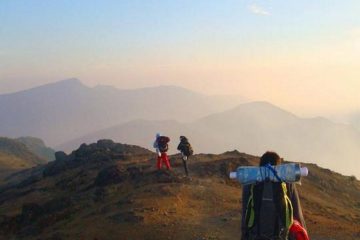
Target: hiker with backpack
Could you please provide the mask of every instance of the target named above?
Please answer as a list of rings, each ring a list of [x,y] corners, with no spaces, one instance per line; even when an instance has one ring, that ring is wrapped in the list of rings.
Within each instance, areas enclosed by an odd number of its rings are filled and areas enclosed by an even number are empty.
[[[153,145],[153,146],[156,150],[157,156],[157,168],[159,171],[162,167],[162,164],[163,162],[169,171],[171,169],[169,159],[167,154],[168,148],[168,143],[170,140],[170,138],[166,136],[160,136],[162,135],[158,133],[157,132],[155,141]]]
[[[193,150],[191,145],[190,144],[188,140],[185,136],[180,136],[180,142],[177,148],[181,153],[182,155],[182,159],[186,175],[186,176],[190,175],[188,173],[188,168],[187,163],[189,159],[189,157],[193,154]]]
[[[298,192],[294,183],[277,182],[267,180],[243,186],[242,221],[241,227],[242,233],[241,240],[308,240],[305,223],[300,203]],[[274,169],[273,166],[280,164],[281,159],[277,153],[273,152],[266,152],[260,159],[260,167],[264,166]]]

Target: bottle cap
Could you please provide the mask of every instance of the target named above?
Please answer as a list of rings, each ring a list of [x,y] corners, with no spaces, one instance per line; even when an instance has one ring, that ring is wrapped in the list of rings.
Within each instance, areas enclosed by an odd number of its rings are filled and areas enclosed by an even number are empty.
[[[308,176],[308,174],[309,172],[307,167],[301,167],[300,170],[300,175],[303,176]]]
[[[230,172],[230,177],[229,175],[230,179],[236,179],[237,177],[237,172]]]

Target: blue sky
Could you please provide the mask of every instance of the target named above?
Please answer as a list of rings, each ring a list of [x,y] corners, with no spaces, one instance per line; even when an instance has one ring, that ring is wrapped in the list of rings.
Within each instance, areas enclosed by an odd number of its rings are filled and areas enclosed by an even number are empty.
[[[339,34],[347,29],[358,27],[360,7],[359,1],[299,1],[272,1],[268,0],[258,1],[214,1],[208,0],[174,1],[93,1],[85,0],[67,1],[59,0],[55,1],[35,0],[1,0],[0,5],[0,15],[3,46],[15,51],[18,47],[35,51],[37,44],[45,44],[46,47],[67,49],[74,45],[86,45],[101,49],[103,45],[120,48],[125,44],[135,48],[137,44],[145,44],[151,46],[158,44],[169,45],[189,40],[213,37],[218,40],[226,41],[230,38],[239,43],[247,44],[247,41],[261,41],[261,38],[269,38],[269,41],[297,41],[311,35],[320,36],[330,34]],[[252,5],[269,13],[268,17],[252,11]],[[62,39],[61,45],[55,43]]]
[[[333,89],[338,89],[341,102],[331,102],[338,109],[355,109],[360,107],[353,102],[358,100],[347,96],[354,94],[351,89],[356,88],[360,75],[355,69],[359,69],[360,11],[360,1],[306,0],[301,1],[265,0],[260,1],[222,0],[123,1],[59,0],[0,0],[0,93],[15,91],[29,87],[70,77],[78,77],[87,85],[105,84],[128,88],[167,84],[178,85],[206,93],[217,94],[227,93],[244,95],[253,98],[261,98],[282,104],[295,93],[300,98],[314,99],[320,97],[322,103],[313,108],[318,109],[327,105]],[[258,89],[263,86],[289,92],[280,94],[270,94]],[[289,106],[302,105],[310,107],[310,101],[289,104]],[[321,92],[313,90],[325,85],[328,85]]]

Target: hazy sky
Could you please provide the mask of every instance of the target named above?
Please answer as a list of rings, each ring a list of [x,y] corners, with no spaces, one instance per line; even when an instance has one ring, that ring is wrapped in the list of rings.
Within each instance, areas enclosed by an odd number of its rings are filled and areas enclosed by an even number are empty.
[[[237,94],[253,99],[264,99],[304,115],[345,112],[360,109],[360,0],[332,0],[257,0],[173,0],[169,1],[135,0],[102,1],[80,0],[0,0],[0,93],[10,92],[75,76],[88,85],[106,84],[122,88],[131,88],[162,85],[177,85],[209,94]]]

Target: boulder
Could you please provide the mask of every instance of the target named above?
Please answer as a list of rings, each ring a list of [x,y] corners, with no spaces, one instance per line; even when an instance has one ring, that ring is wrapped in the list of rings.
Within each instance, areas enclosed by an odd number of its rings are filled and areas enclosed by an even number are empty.
[[[108,150],[106,149],[111,150],[114,148],[115,144],[112,140],[108,139],[100,139],[102,140],[98,140],[97,143],[97,147],[103,149]]]
[[[55,160],[60,161],[66,161],[68,157],[66,153],[62,151],[57,151],[59,152],[55,152]]]
[[[101,187],[113,184],[117,184],[122,182],[126,180],[128,178],[129,174],[124,167],[118,165],[114,165],[104,169],[99,172],[95,180],[95,185],[97,186],[101,186]]]
[[[52,162],[51,162],[44,168],[43,172],[43,176],[46,177],[53,176],[67,169],[69,164],[68,165],[68,161],[56,160]]]

